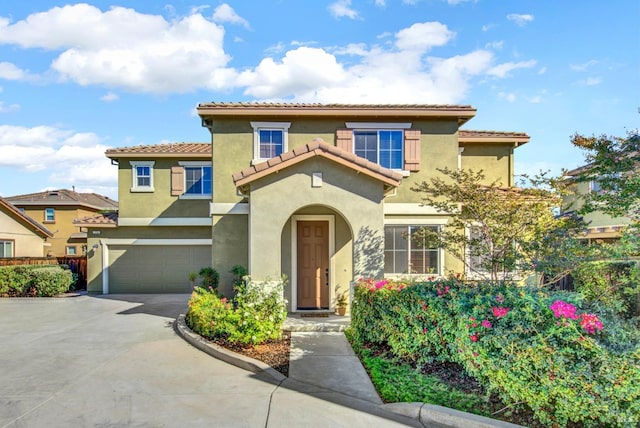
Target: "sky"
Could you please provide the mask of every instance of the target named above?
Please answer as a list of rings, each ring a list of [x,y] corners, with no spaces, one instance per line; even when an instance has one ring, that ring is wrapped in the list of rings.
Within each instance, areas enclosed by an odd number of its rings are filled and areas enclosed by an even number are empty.
[[[210,135],[194,111],[198,103],[240,101],[326,103],[469,104],[477,108],[476,116],[463,129],[527,132],[532,141],[516,150],[516,174],[549,171],[553,174],[582,165],[584,155],[569,142],[572,134],[622,136],[640,126],[640,3],[636,0],[297,0],[241,0],[206,3],[196,0],[150,1],[115,0],[78,3],[50,0],[0,0],[0,197],[64,188],[102,194],[117,200],[117,169],[103,153],[109,148],[175,142],[210,142]]]

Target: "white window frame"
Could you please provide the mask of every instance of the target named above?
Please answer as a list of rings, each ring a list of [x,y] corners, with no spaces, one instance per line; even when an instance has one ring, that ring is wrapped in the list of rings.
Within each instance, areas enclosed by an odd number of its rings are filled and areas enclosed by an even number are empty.
[[[49,223],[54,223],[55,221],[55,208],[49,207],[44,209],[44,222]],[[49,219],[48,212],[51,211],[51,219]]]
[[[283,146],[282,153],[288,152],[288,132],[292,122],[254,122],[250,122],[253,129],[253,157],[252,164],[260,163],[269,159],[267,158],[260,158],[260,138],[259,134],[261,130],[275,130],[283,132]]]
[[[1,240],[0,241],[0,246],[2,246],[3,254],[2,258],[11,258],[15,257],[15,241],[13,240],[9,240],[3,239]],[[6,251],[7,245],[8,243],[11,251],[11,255],[7,255]]]
[[[345,122],[346,127],[353,131],[353,141],[352,145],[354,155],[356,150],[355,145],[355,133],[359,131],[369,132],[374,131],[402,131],[402,144],[401,165],[404,165],[405,148],[404,145],[404,131],[412,128],[412,122],[404,123],[394,123],[360,122]],[[378,139],[377,148],[377,156],[378,160],[376,164],[380,165],[380,145]],[[408,176],[410,172],[405,171],[403,167],[399,168],[392,168],[396,171],[401,171],[403,175]]]
[[[204,199],[209,200],[212,198],[213,188],[213,169],[211,161],[178,161],[179,165],[185,169],[183,176],[184,181],[183,186],[184,192],[178,197],[181,199]],[[186,169],[188,168],[192,168],[194,167],[209,167],[212,169],[211,174],[211,193],[207,194],[186,194],[187,189],[186,178],[187,178]]]
[[[132,178],[132,183],[131,192],[154,192],[154,169],[155,161],[130,161]],[[150,177],[149,186],[138,186],[138,180],[137,167],[149,167],[149,171]]]
[[[448,220],[444,219],[386,219],[384,223],[384,227],[406,227],[408,232],[409,227],[436,227],[442,232]],[[436,248],[433,250],[437,251],[438,263],[438,270],[432,273],[396,273],[384,272],[384,276],[389,278],[400,277],[423,278],[435,275],[436,276],[443,276],[445,271],[445,264],[444,249],[440,248]],[[409,263],[410,257],[410,246],[407,247],[407,264]]]
[[[77,250],[77,246],[71,245],[67,246],[65,246],[65,254],[71,256],[77,256],[78,254]],[[73,249],[73,252],[70,252],[69,249]]]

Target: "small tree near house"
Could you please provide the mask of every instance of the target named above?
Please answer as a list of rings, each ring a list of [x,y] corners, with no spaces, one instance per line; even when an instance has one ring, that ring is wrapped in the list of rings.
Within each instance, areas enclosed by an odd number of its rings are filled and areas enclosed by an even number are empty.
[[[487,184],[483,171],[442,169],[437,169],[443,175],[415,185],[412,190],[420,193],[423,203],[434,207],[442,212],[450,213],[451,218],[445,229],[437,233],[425,228],[423,232],[430,243],[446,250],[464,264],[466,272],[479,279],[500,280],[512,279],[524,272],[552,272],[552,281],[568,273],[575,262],[576,255],[580,254],[578,241],[573,238],[574,232],[584,227],[577,217],[556,217],[552,209],[560,204],[560,193],[554,190],[558,181],[547,178],[543,174],[528,180],[530,187],[516,188],[506,188],[495,182]]]

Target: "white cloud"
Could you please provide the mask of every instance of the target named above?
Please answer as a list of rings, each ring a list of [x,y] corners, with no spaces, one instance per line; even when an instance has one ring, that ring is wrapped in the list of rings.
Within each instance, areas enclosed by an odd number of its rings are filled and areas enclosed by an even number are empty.
[[[499,98],[504,99],[511,103],[515,102],[517,97],[516,96],[514,93],[509,93],[501,92],[497,94]]]
[[[20,110],[20,105],[18,104],[11,104],[7,105],[2,101],[0,101],[0,113],[7,113],[16,111]]]
[[[542,102],[542,96],[538,95],[533,97],[532,97],[527,100],[531,103],[532,103],[536,104]]]
[[[530,61],[516,62],[518,63],[511,62],[503,63],[491,68],[488,72],[488,74],[499,78],[504,78],[508,76],[510,72],[517,69],[526,68],[530,68],[536,65],[537,61],[535,60],[528,60]]]
[[[522,27],[531,22],[534,20],[534,16],[530,14],[520,14],[512,13],[507,15],[507,19],[514,22],[517,25]]]
[[[214,9],[213,19],[215,22],[236,24],[244,26],[245,28],[249,28],[249,23],[245,19],[238,15],[232,7],[225,3],[223,3]]]
[[[584,86],[594,86],[599,84],[603,82],[601,77],[589,77],[589,78],[582,80],[581,80],[577,83]]]
[[[581,64],[574,64],[570,65],[570,69],[574,71],[578,71],[580,72],[585,71],[589,68],[597,64],[599,62],[595,60],[590,60],[586,62]]]
[[[102,101],[107,102],[111,102],[115,101],[119,99],[119,97],[116,93],[112,92],[108,92],[100,98]]]
[[[485,46],[485,48],[497,50],[502,50],[504,45],[504,41],[492,41],[494,42],[487,43]]]
[[[425,22],[423,23],[417,23],[396,33],[396,46],[401,50],[414,50],[420,52],[427,52],[433,47],[442,46],[448,43],[451,39],[455,37],[455,32],[450,31],[447,26],[438,22]]]
[[[384,0],[375,0],[375,5],[379,7],[385,7],[386,5],[386,1]]]
[[[7,80],[20,80],[25,78],[26,73],[14,64],[7,62],[0,62],[0,78]]]
[[[184,93],[200,88],[217,89],[227,87],[236,72],[225,67],[230,58],[223,50],[224,29],[199,14],[194,14],[168,22],[162,16],[142,14],[130,8],[114,7],[105,12],[86,3],[53,8],[47,11],[32,14],[23,20],[12,24],[6,19],[0,20],[0,44],[13,44],[25,48],[39,48],[62,52],[52,62],[51,67],[64,80],[69,80],[81,85],[100,85],[123,88],[133,92],[169,93]],[[4,64],[0,69],[0,76],[20,78],[19,67]]]
[[[338,18],[346,17],[350,19],[357,19],[359,16],[358,12],[354,9],[351,8],[351,0],[338,0],[328,6],[328,10],[333,17]]]
[[[483,32],[487,32],[487,31],[495,26],[494,24],[487,24],[482,26],[482,30]]]
[[[547,67],[543,67],[538,70],[538,74],[541,75],[545,74],[547,70]]]
[[[9,152],[13,155],[0,157],[0,167],[14,168],[22,171],[33,172],[46,170],[51,172],[49,182],[56,186],[67,187],[74,185],[82,187],[102,186],[107,185],[115,188],[117,184],[117,168],[112,167],[103,154],[108,147],[102,143],[102,139],[93,133],[81,132],[49,126],[24,127],[9,125],[0,125],[0,151]]]

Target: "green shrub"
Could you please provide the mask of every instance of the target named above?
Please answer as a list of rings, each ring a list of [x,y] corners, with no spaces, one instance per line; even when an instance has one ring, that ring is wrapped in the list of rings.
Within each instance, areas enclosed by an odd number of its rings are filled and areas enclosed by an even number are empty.
[[[219,274],[214,268],[210,267],[204,267],[199,271],[200,281],[200,287],[208,290],[212,292],[217,292],[218,287],[219,283]]]
[[[640,288],[640,264],[636,261],[596,261],[582,264],[573,271],[575,289],[590,303],[601,303],[611,308],[621,315],[628,318],[636,314],[640,308],[635,308],[638,303]]]
[[[51,296],[66,292],[73,283],[73,277],[71,272],[56,265],[19,265],[13,266],[0,267],[0,295],[25,296],[37,295],[42,297]]]
[[[31,270],[31,278],[30,285],[37,295],[41,297],[51,297],[68,291],[73,282],[73,276],[70,270],[65,269],[55,266],[51,267],[43,267]]]
[[[225,298],[221,298],[214,293],[209,292],[205,289],[196,287],[193,292],[189,301],[189,308],[186,317],[186,321],[192,330],[205,337],[212,339],[226,338],[233,327],[235,316],[231,303]]]
[[[215,292],[202,288],[196,288],[191,296],[186,321],[190,328],[202,336],[213,339],[224,339],[234,343],[256,345],[281,336],[283,324],[287,314],[286,305],[283,295],[284,280],[280,281],[250,282],[240,290],[232,301],[219,297]]]
[[[489,391],[497,393],[506,404],[517,408],[522,403],[530,408],[542,424],[563,426],[570,422],[588,426],[610,425],[615,427],[640,423],[640,344],[631,327],[623,320],[603,314],[597,317],[577,293],[550,293],[536,289],[521,288],[507,283],[467,285],[454,281],[439,281],[408,286],[400,282],[368,280],[360,282],[356,288],[352,314],[353,338],[358,341],[383,347],[399,358],[420,365],[436,360],[454,362],[462,365],[467,373],[477,378]],[[625,346],[611,346],[622,337],[636,341]]]

